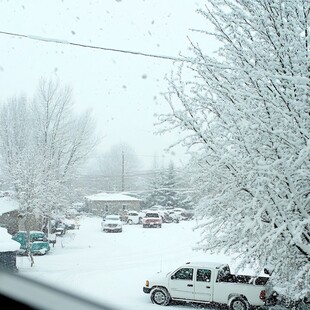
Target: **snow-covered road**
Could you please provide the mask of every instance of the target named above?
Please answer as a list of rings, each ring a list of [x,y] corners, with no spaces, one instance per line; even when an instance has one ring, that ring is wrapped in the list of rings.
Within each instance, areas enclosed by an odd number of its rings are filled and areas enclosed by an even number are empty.
[[[142,289],[146,279],[156,273],[165,272],[177,267],[185,262],[193,260],[218,261],[231,263],[228,257],[220,256],[211,256],[201,252],[193,251],[192,248],[199,239],[199,231],[193,231],[194,221],[164,224],[162,228],[144,228],[140,225],[124,225],[122,233],[105,233],[101,231],[100,218],[94,217],[86,217],[81,220],[80,229],[68,231],[66,235],[58,238],[55,246],[46,256],[35,256],[35,264],[31,269],[28,257],[18,257],[17,262],[20,274],[48,283],[104,304],[113,306],[121,310],[159,310],[160,306],[152,304],[148,295],[143,293]],[[174,305],[173,308],[193,309],[193,305]]]

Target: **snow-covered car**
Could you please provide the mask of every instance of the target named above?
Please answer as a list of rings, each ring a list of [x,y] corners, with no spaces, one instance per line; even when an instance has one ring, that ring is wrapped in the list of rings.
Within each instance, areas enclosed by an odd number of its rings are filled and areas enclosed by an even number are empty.
[[[127,215],[127,223],[131,225],[132,224],[140,224],[142,222],[142,218],[143,216],[139,212],[133,211],[129,211]]]
[[[51,225],[51,233],[55,233],[58,236],[64,236],[68,229],[69,230],[73,230],[77,228],[80,226],[77,220],[76,219],[62,218],[55,218],[57,219],[52,219],[50,223]]]
[[[168,214],[169,218],[173,221],[171,222],[179,223],[182,219],[181,215],[180,214],[175,212],[171,210],[172,211],[168,211]]]
[[[112,214],[114,215],[108,215],[102,220],[101,225],[103,231],[106,232],[122,232],[123,224],[123,223],[120,218],[120,215],[116,215]]]
[[[171,213],[173,212],[175,218],[176,218],[180,221],[187,220],[189,219],[187,215],[187,210],[186,210],[182,208],[174,208],[169,212]]]
[[[30,231],[29,234],[25,231],[18,231],[17,233],[12,236],[12,239],[20,243],[20,248],[17,252],[17,254],[22,255],[28,255],[28,251],[29,251],[34,255],[43,255],[47,254],[50,250],[50,247],[49,242],[45,233],[41,231]],[[29,241],[29,245],[28,247],[28,243]]]
[[[162,218],[162,222],[165,223],[169,223],[173,222],[173,218],[171,217],[170,216],[168,211],[164,210],[160,210],[158,211],[157,211],[161,217]]]
[[[63,224],[64,223],[66,225],[66,229],[69,230],[74,230],[76,228],[76,224],[75,220],[67,218],[65,218],[61,220]]]
[[[162,218],[159,213],[160,212],[153,211],[151,212],[147,212],[142,220],[143,228],[150,227],[157,227],[161,228],[162,226]]]

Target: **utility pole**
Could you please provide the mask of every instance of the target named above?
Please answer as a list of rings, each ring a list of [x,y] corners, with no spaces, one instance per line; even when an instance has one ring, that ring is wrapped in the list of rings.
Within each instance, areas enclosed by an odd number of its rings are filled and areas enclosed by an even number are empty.
[[[124,156],[124,152],[122,149],[122,192],[124,192],[124,167],[125,169],[124,165],[125,166]]]

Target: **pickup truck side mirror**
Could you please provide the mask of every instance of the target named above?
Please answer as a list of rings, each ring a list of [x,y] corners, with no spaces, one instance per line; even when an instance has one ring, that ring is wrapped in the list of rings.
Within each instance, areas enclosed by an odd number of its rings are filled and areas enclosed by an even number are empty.
[[[173,275],[171,277],[172,280],[176,279],[176,277],[177,276]]]

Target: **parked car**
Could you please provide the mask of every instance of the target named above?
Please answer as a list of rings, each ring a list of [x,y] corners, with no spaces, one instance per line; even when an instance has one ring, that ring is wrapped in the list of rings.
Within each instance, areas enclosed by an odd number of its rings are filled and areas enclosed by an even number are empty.
[[[180,213],[184,221],[185,220],[192,220],[194,217],[194,212],[192,212],[187,210],[185,211]]]
[[[66,224],[61,221],[63,220],[58,219],[55,219],[51,220],[51,233],[56,235],[57,236],[61,236],[65,235],[65,234],[67,230],[67,226]]]
[[[173,218],[171,217],[170,216],[168,211],[164,210],[165,211],[160,210],[159,212],[158,210],[159,215],[161,216],[163,224],[164,223],[169,223],[173,222]]]
[[[122,232],[123,224],[123,223],[121,220],[120,215],[107,215],[102,221],[101,223],[102,229],[105,232]]]
[[[58,218],[56,219],[52,219],[50,225],[51,223],[51,233],[58,235],[56,236],[61,236],[65,235],[68,230],[80,229],[79,228],[78,218],[74,219],[66,218]]]
[[[245,275],[235,275],[230,273],[229,265],[225,264],[209,262],[195,262],[191,263],[187,263],[161,276],[157,274],[153,279],[147,280],[143,288],[143,292],[149,294],[152,302],[159,305],[168,305],[172,300],[177,301],[181,301],[197,303],[215,303],[227,305],[230,310],[248,310],[251,306],[262,307],[265,305],[266,291],[266,284],[269,278],[266,276],[257,277]]]
[[[34,255],[43,255],[47,254],[50,250],[50,247],[48,239],[45,233],[41,231],[30,231],[29,235],[29,239],[28,240],[28,235],[26,231],[20,231],[13,235],[12,239],[20,243],[20,249],[16,252],[20,255],[28,255],[28,253],[27,244],[29,240],[29,246],[30,252]]]
[[[177,217],[179,221],[189,220],[190,219],[190,215],[188,211],[182,208],[174,208],[169,212],[173,212],[175,215],[175,217]]]
[[[139,212],[133,211],[129,211],[127,214],[127,223],[131,225],[132,224],[138,224],[142,223],[142,217],[143,217]]]
[[[161,228],[162,226],[162,218],[159,213],[160,212],[153,211],[151,212],[147,212],[145,216],[142,220],[143,228],[150,227],[157,227]]]
[[[180,214],[175,212],[171,210],[171,212],[169,209],[168,214],[169,218],[172,219],[172,222],[177,223],[179,223],[182,219],[181,215]]]

